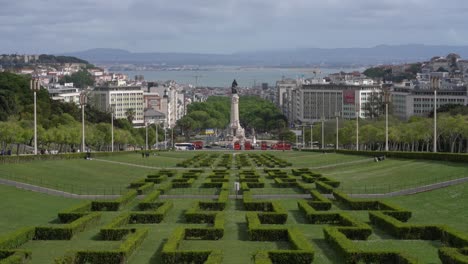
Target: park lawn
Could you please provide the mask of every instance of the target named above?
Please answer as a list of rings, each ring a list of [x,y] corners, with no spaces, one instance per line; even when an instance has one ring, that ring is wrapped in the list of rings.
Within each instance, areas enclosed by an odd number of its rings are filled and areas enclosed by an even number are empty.
[[[2,199],[0,199],[0,210],[1,214],[0,221],[0,234],[5,234],[21,227],[45,224],[55,219],[58,211],[62,210],[82,202],[83,201],[72,199],[52,196],[45,194],[28,191],[9,186],[0,185],[0,192],[2,195]]]
[[[141,152],[134,152],[126,154],[111,156],[101,157],[98,159],[128,163],[146,166],[153,167],[163,168],[170,167],[176,167],[176,164],[187,159],[192,157],[200,153],[207,153],[204,151],[162,151],[151,154],[149,157],[142,157]]]
[[[405,196],[384,199],[385,201],[389,201],[402,207],[412,211],[413,215],[409,222],[410,223],[427,224],[444,224],[457,229],[468,234],[468,183],[462,184],[428,192]]]
[[[368,162],[359,164],[347,165],[331,168],[327,168],[316,170],[324,175],[341,182],[339,189],[347,193],[387,193],[393,191],[421,186],[466,177],[468,176],[468,166],[460,163],[436,161],[413,160],[391,159],[386,159],[385,161],[379,162]]]
[[[73,159],[75,160],[34,161],[29,163],[9,164],[0,165],[0,177],[6,179],[12,180],[69,192],[80,194],[108,194],[125,192],[125,188],[128,184],[136,179],[143,178],[152,170],[150,169],[118,164],[108,163],[95,160]]]
[[[269,151],[267,152],[256,152],[259,153],[267,153],[272,154],[287,161],[292,163],[294,167],[306,167],[310,168],[326,166],[337,165],[356,161],[369,160],[369,157],[364,156],[350,155],[331,153],[325,153],[311,152],[289,151]]]

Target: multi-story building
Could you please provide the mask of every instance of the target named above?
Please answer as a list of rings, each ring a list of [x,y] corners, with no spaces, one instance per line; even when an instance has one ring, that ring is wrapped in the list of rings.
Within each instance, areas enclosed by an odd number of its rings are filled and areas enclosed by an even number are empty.
[[[381,88],[377,85],[370,85],[362,86],[338,84],[312,84],[308,85],[302,85],[291,91],[291,106],[288,110],[290,122],[297,123],[310,123],[317,122],[323,119],[331,119],[337,116],[337,114],[346,119],[352,119],[356,117],[356,106],[359,108],[360,118],[366,118],[369,116],[368,111],[365,106],[371,99],[381,97]]]
[[[69,103],[73,103],[77,105],[79,105],[80,101],[80,92],[78,88],[70,87],[62,87],[60,88],[54,88],[48,89],[49,95],[52,99],[53,100],[55,100]]]
[[[186,114],[187,105],[192,101],[186,98],[182,89],[173,81],[169,81],[162,85],[158,85],[154,83],[148,83],[148,92],[144,92],[144,102],[145,108],[151,108],[162,113],[166,115],[165,126],[169,127],[173,127],[177,124],[175,123]]]
[[[276,91],[275,96],[276,100],[276,104],[281,110],[284,115],[288,118],[290,125],[294,124],[294,121],[296,117],[295,111],[293,109],[293,91],[299,87],[300,87],[300,83],[296,80],[292,79],[284,79],[280,81],[277,81],[276,86]]]
[[[406,120],[412,116],[426,116],[434,110],[434,92],[430,89],[411,89],[404,87],[394,87],[392,94],[392,99],[393,115]],[[442,89],[437,92],[437,107],[448,104],[468,105],[468,98],[467,87],[459,87],[448,90],[444,90]]]
[[[138,86],[106,86],[102,87],[97,87],[92,90],[90,103],[98,109],[102,111],[110,111],[113,109],[116,119],[127,118],[127,113],[132,109],[134,113],[133,122],[135,124],[142,124],[144,121],[143,110],[144,112],[143,99],[143,90]]]

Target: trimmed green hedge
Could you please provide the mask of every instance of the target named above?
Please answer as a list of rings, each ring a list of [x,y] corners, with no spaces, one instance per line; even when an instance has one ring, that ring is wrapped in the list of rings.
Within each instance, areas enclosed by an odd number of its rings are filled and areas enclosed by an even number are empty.
[[[87,201],[85,202],[77,205],[65,210],[58,213],[58,217],[61,223],[68,223],[73,221],[83,216],[88,213],[91,209],[91,201]]]
[[[99,221],[101,217],[101,213],[93,212],[95,213],[90,213],[70,223],[50,226],[40,226],[35,228],[34,239],[39,240],[69,240],[77,233],[83,231],[88,227],[94,225]]]
[[[438,240],[447,245],[453,247],[468,247],[468,237],[466,234],[458,232],[448,227],[441,225],[417,225],[404,223],[391,216],[387,215],[382,212],[375,211],[373,212],[369,212],[369,216],[371,223],[400,239],[410,239],[433,240]]]
[[[139,202],[138,206],[140,210],[144,211],[148,209],[151,209],[158,206],[158,204],[153,202],[158,199],[161,193],[161,191],[160,190],[156,190],[146,195],[144,199]]]
[[[186,230],[182,227],[178,227],[172,234],[164,245],[161,252],[161,260],[163,264],[170,264],[191,263],[195,264],[210,263],[210,264],[221,263],[222,257],[220,251],[213,251],[207,250],[203,251],[187,250],[178,250],[178,247],[181,241],[185,239],[186,235]]]
[[[173,203],[170,201],[166,201],[162,203],[159,203],[159,206],[154,209],[156,209],[155,211],[137,212],[133,212],[131,213],[129,222],[132,223],[144,224],[153,223],[160,223],[169,210],[173,207]]]
[[[316,188],[320,193],[331,194],[332,194],[334,190],[333,186],[331,186],[324,182],[318,181],[315,182]]]
[[[315,190],[311,190],[310,192],[312,199],[313,200],[308,203],[315,209],[321,211],[326,211],[331,209],[332,204],[330,200],[326,198],[317,191]]]
[[[387,263],[410,264],[418,264],[419,262],[403,253],[391,251],[365,250],[360,249],[350,240],[336,227],[324,227],[324,233],[325,239],[332,247],[336,251],[345,258],[345,263],[351,263],[349,264],[360,263]]]
[[[455,248],[443,247],[438,250],[438,253],[439,257],[443,264],[468,264],[468,247],[462,248]]]
[[[126,193],[120,197],[114,200],[105,201],[92,201],[91,208],[92,211],[117,211],[119,210],[121,206],[125,205],[135,198],[138,194],[136,190],[131,190]]]
[[[18,250],[0,250],[0,264],[23,264],[28,262],[31,258],[31,253],[30,251]]]
[[[130,257],[138,248],[144,240],[148,233],[148,229],[138,229],[133,232],[121,243],[117,249],[113,250],[104,250],[100,251],[94,250],[80,251],[74,252],[73,256],[64,258],[63,264],[99,264],[103,263],[110,264],[119,264],[126,263]]]
[[[132,231],[128,228],[119,228],[129,223],[130,217],[130,213],[124,213],[115,218],[108,224],[101,228],[99,234],[101,239],[104,240],[110,240],[115,241],[120,240],[126,235]]]
[[[0,249],[14,249],[20,246],[33,239],[34,237],[35,232],[35,228],[33,227],[26,227],[14,231],[4,236],[0,237]]]
[[[333,195],[337,201],[348,207],[353,210],[371,210],[382,211],[384,214],[389,215],[401,221],[405,222],[411,217],[412,213],[397,206],[389,204],[390,203],[385,202],[366,199],[358,199],[352,198],[338,191],[334,191]]]

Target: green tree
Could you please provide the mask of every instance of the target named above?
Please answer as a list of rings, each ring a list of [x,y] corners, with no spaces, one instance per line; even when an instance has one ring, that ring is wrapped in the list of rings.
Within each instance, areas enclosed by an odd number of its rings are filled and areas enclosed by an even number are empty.
[[[93,86],[95,82],[93,77],[87,70],[83,69],[80,70],[70,75],[65,76],[58,81],[62,84],[67,83],[73,83],[75,87],[80,88],[86,88],[90,86]]]

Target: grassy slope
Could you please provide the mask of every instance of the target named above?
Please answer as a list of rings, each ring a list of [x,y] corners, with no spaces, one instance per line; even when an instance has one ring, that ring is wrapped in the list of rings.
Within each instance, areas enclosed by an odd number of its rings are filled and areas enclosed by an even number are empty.
[[[429,161],[415,160],[404,160],[388,159],[382,162],[374,162],[349,165],[326,169],[317,170],[329,177],[342,182],[341,188],[348,192],[375,193],[381,193],[429,184],[468,176],[468,166],[458,163]]]
[[[21,227],[44,224],[54,220],[57,216],[57,212],[81,202],[77,200],[64,198],[60,198],[38,193],[22,190],[7,186],[0,185],[0,192],[2,195],[2,199],[0,199],[0,210],[1,214],[0,221],[0,234],[3,234]]]
[[[117,190],[126,186],[130,182],[138,178],[145,177],[150,169],[135,167],[124,165],[107,163],[93,160],[92,161],[79,159],[80,160],[41,161],[19,164],[0,165],[0,177],[47,187],[78,193],[103,193],[105,189],[109,193],[113,189]]]
[[[391,198],[385,199],[413,211],[413,216],[409,223],[438,224],[442,223],[448,225],[468,234],[468,183],[459,185],[445,188],[429,192],[414,195]]]

